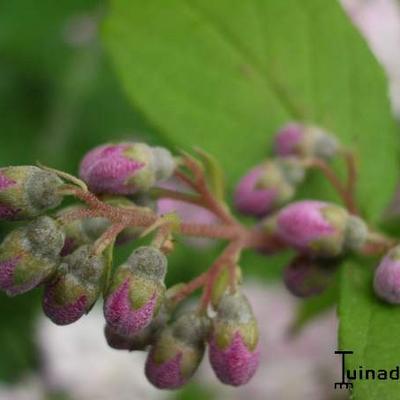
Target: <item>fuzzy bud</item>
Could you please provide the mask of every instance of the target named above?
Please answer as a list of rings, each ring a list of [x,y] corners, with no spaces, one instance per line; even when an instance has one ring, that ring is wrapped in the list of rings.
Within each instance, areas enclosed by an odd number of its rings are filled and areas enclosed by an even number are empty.
[[[237,292],[233,294],[225,293],[218,305],[217,310],[217,314],[213,322],[213,326],[209,341],[209,357],[211,365],[219,380],[223,383],[234,386],[238,386],[246,384],[252,377],[255,373],[258,367],[260,354],[259,347],[259,336],[257,323],[247,299],[243,294]]]
[[[268,232],[276,234],[284,242],[302,252],[322,257],[334,257],[339,255],[346,249],[356,249],[363,245],[365,241],[367,233],[367,229],[364,222],[357,217],[350,216],[347,211],[343,208],[333,204],[320,201],[305,200],[293,203],[280,210],[277,215],[264,221],[263,226]]]
[[[10,296],[20,294],[28,291],[37,286],[53,274],[59,262],[59,254],[64,244],[65,237],[63,232],[57,222],[49,217],[40,217],[26,225],[16,229],[9,233],[0,246],[0,289],[5,291]]]
[[[283,157],[290,156],[297,156],[305,158],[315,157],[328,160],[332,158],[337,154],[339,146],[337,139],[331,134],[316,126],[309,125],[305,125],[298,123],[289,123],[282,128],[275,137],[274,150],[276,155]]]
[[[117,350],[139,351],[138,350],[144,351],[153,344],[160,334],[161,329],[163,329],[169,318],[169,314],[164,307],[161,307],[160,311],[148,326],[133,336],[127,337],[114,332],[112,328],[107,323],[104,330],[106,340],[109,346]]]
[[[145,368],[145,373],[148,380],[155,386],[160,389],[177,389],[183,386],[193,375],[196,371],[203,357],[205,349],[204,342],[208,332],[208,322],[206,319],[199,317],[194,313],[185,313],[169,326],[163,330],[148,355]]]
[[[286,203],[294,196],[296,188],[304,179],[305,174],[304,169],[300,161],[294,158],[288,158],[286,159],[276,159],[270,160],[254,168],[246,175],[242,178],[237,187],[235,192],[234,199],[236,208],[244,214],[258,216],[263,216]]]
[[[53,208],[57,207],[62,202],[62,196],[57,193],[57,190],[63,182],[54,173],[46,171],[34,166],[11,166],[13,167],[0,168],[0,220],[19,220],[36,217]]]
[[[171,175],[175,167],[175,162],[172,156],[167,150],[159,148],[153,149],[149,146],[143,143],[126,142],[117,144],[108,144],[97,147],[87,153],[81,163],[80,170],[80,176],[88,185],[91,190],[97,193],[103,193],[129,195],[141,191],[145,191],[149,189],[159,180],[165,179]]]
[[[393,247],[381,261],[375,272],[374,281],[374,291],[379,297],[387,302],[394,304],[400,304],[400,246]]]
[[[114,274],[113,279],[104,304],[104,312],[107,323],[113,331],[123,336],[133,336],[149,325],[158,312],[164,296],[165,290],[164,280],[167,268],[167,260],[164,254],[154,247],[146,246],[142,246],[134,251],[125,264],[121,265]]]
[[[162,147],[153,147],[152,149],[153,151],[155,167],[156,175],[156,181],[164,181],[172,176],[176,167],[176,162],[174,158],[168,150]]]
[[[105,275],[107,264],[106,258],[102,255],[92,255],[92,246],[81,246],[71,254],[63,259],[63,262],[59,268],[58,274],[54,280],[46,285],[42,304],[44,312],[56,325],[65,325],[70,324],[76,321],[85,314],[88,313],[95,303],[103,288]]]
[[[335,265],[326,260],[315,259],[300,255],[293,260],[284,270],[284,282],[288,290],[294,295],[298,297],[305,298],[320,294],[328,287],[332,280],[335,269]]]

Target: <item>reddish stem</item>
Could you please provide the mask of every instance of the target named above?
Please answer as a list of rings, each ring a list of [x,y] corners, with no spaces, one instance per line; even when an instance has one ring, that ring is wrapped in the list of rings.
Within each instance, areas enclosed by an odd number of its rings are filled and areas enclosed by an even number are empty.
[[[112,244],[115,239],[118,235],[120,233],[126,228],[126,225],[122,223],[117,223],[112,225],[98,238],[94,244],[93,253],[95,255],[99,255],[111,244]]]
[[[308,166],[312,168],[318,169],[322,172],[332,185],[335,189],[341,198],[347,209],[353,214],[358,214],[352,194],[345,185],[343,185],[339,178],[329,165],[325,161],[318,159],[314,159],[308,162]]]
[[[194,160],[190,158],[186,157],[183,161],[186,166],[192,173],[194,177],[194,181],[190,178],[184,173],[179,170],[175,171],[175,176],[197,192],[200,195],[203,205],[211,211],[224,222],[228,224],[235,224],[238,222],[236,220],[225,207],[221,202],[217,200],[209,189],[202,170],[199,164]]]
[[[198,289],[205,285],[208,275],[208,271],[206,271],[186,284],[185,285],[174,297],[173,295],[172,302],[176,304],[183,300],[188,296]]]
[[[234,265],[236,259],[240,253],[243,248],[243,243],[239,240],[235,241],[231,241],[228,245],[216,260],[207,273],[207,276],[199,306],[199,312],[203,313],[206,311],[212,295],[212,290],[216,279],[222,268],[227,267],[232,264]]]
[[[344,157],[346,162],[347,170],[347,193],[349,194],[350,206],[349,210],[353,210],[353,214],[359,214],[356,205],[355,198],[356,192],[357,172],[356,161],[353,152],[349,151],[344,151]]]
[[[159,198],[168,198],[188,203],[194,204],[198,206],[204,207],[204,205],[200,196],[194,194],[181,192],[162,188],[155,188],[157,189],[152,189],[151,192],[152,197]]]

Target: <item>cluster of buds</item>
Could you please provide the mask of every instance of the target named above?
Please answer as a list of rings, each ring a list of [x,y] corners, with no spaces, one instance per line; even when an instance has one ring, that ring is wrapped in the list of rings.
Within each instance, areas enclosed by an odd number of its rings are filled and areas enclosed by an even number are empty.
[[[231,214],[223,196],[223,184],[218,166],[210,156],[200,151],[204,164],[185,153],[179,160],[165,149],[132,142],[102,145],[90,151],[82,160],[79,173],[81,180],[65,173],[42,167],[24,166],[0,168],[0,220],[27,221],[9,233],[0,245],[0,290],[11,296],[24,293],[39,286],[43,287],[43,311],[56,325],[72,324],[89,312],[102,294],[105,323],[105,339],[110,347],[120,350],[148,352],[144,372],[151,383],[159,389],[178,389],[188,382],[198,368],[208,347],[209,360],[217,378],[224,384],[239,386],[248,383],[259,366],[260,352],[257,322],[247,299],[241,290],[242,273],[238,263],[243,248],[253,248],[267,253],[290,247],[297,253],[284,271],[284,283],[295,296],[306,297],[321,293],[329,284],[340,260],[350,251],[363,253],[373,241],[374,234],[354,211],[340,183],[339,191],[347,207],[315,200],[293,200],[300,184],[305,181],[308,167],[317,165],[326,169],[334,156],[343,152],[334,136],[314,126],[292,123],[281,129],[275,138],[274,157],[251,169],[238,184],[234,196],[235,207],[244,214],[259,218],[255,228],[247,229]],[[167,256],[174,249],[174,234],[185,234],[209,240],[219,238],[228,240],[229,244],[208,271],[188,283],[166,287]],[[379,297],[392,303],[400,303],[400,245],[391,249],[376,270],[374,286]],[[124,244],[149,235],[154,236],[150,242],[135,247],[125,262],[113,268],[114,245]],[[179,312],[177,305],[195,290],[203,287],[203,294],[196,310]],[[85,202],[54,211],[68,194]],[[346,187],[350,193],[353,186],[350,179]]]
[[[202,223],[207,214],[207,223],[212,225],[218,222],[215,215],[201,207],[176,200],[159,199],[155,212],[137,199],[144,199],[151,188],[176,188],[183,185],[173,180],[163,184],[165,180],[170,178],[176,167],[176,160],[167,150],[138,143],[126,143],[102,145],[89,152],[80,163],[80,181],[64,173],[34,166],[9,167],[0,169],[0,220],[28,220],[25,224],[10,232],[0,246],[0,289],[10,296],[24,293],[39,286],[43,287],[42,307],[46,316],[57,325],[72,324],[89,312],[102,294],[104,298],[105,338],[111,348],[132,351],[137,350],[148,351],[145,373],[150,382],[160,389],[177,389],[186,383],[195,373],[209,344],[210,360],[218,378],[224,383],[236,386],[246,383],[256,371],[259,357],[257,325],[246,298],[238,291],[232,294],[228,288],[228,274],[226,268],[215,283],[212,300],[214,317],[209,317],[207,312],[196,310],[178,314],[173,298],[185,284],[175,285],[167,290],[164,282],[167,272],[167,253],[156,239],[148,245],[137,247],[123,264],[112,268],[112,252],[114,245],[130,242],[143,234],[145,227],[133,224],[125,224],[110,241],[108,236],[115,223],[112,218],[113,214],[151,216],[162,219],[164,215],[174,211],[184,220]],[[52,216],[48,214],[61,204],[64,196],[73,193],[75,189],[84,188],[86,184],[95,193],[101,210],[111,208],[111,217],[95,213],[90,204],[75,204],[56,210]]]
[[[205,352],[206,344],[208,344],[210,363],[216,375],[221,382],[228,385],[237,386],[246,384],[255,373],[259,364],[260,353],[259,349],[258,326],[246,297],[239,291],[232,293],[226,291],[221,297],[215,308],[215,316],[211,318],[191,312],[186,312],[181,315],[160,332],[149,352],[145,368],[146,376],[157,387],[163,389],[177,389],[186,383],[193,375],[200,364]]]
[[[310,126],[297,123],[290,123],[283,127],[276,135],[274,145],[274,157],[251,169],[241,180],[237,186],[234,198],[236,207],[242,214],[260,217],[267,215],[283,206],[293,199],[297,188],[305,179],[306,167],[310,160],[317,159],[330,160],[339,152],[339,144],[334,136],[315,126]]]
[[[292,201],[300,184],[305,181],[307,168],[315,161],[327,163],[340,152],[340,144],[334,136],[317,127],[296,123],[290,123],[283,127],[277,134],[274,141],[274,157],[253,168],[237,185],[235,193],[235,204],[237,209],[244,214],[261,218],[259,225],[263,231],[278,238],[283,243],[296,250],[298,254],[284,271],[284,281],[288,289],[296,296],[307,297],[320,293],[330,284],[338,259],[348,251],[358,251],[365,245],[368,234],[368,228],[364,221],[344,208],[328,202],[309,200]]]

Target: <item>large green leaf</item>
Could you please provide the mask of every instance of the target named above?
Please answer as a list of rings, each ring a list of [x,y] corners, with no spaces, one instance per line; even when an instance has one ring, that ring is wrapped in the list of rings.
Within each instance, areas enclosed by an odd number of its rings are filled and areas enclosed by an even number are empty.
[[[373,292],[371,285],[374,264],[378,260],[350,260],[342,270],[341,300],[339,308],[341,323],[339,338],[345,349],[355,351],[354,355],[346,357],[346,368],[358,370],[361,365],[365,371],[366,368],[391,370],[399,365],[400,354],[398,340],[400,329],[400,308],[377,300]],[[353,394],[355,399],[368,399],[391,400],[400,398],[399,386],[398,381],[386,380],[361,380],[355,383]]]
[[[280,125],[292,119],[308,120],[318,123],[335,132],[345,144],[356,149],[360,169],[357,196],[364,214],[372,223],[377,221],[393,190],[397,174],[396,160],[398,145],[387,96],[387,84],[383,72],[360,35],[352,25],[336,1],[308,0],[170,0],[167,5],[163,0],[136,1],[128,0],[113,0],[104,28],[104,38],[126,91],[133,102],[162,134],[182,147],[199,146],[218,157],[227,172],[230,188],[242,173],[264,157],[268,148],[268,141]],[[370,291],[370,271],[357,261],[345,265],[341,291],[341,346],[356,351],[358,362],[375,368],[398,361],[400,354],[395,345],[400,332],[400,325],[395,323],[396,311],[380,304]],[[336,199],[323,180],[314,175],[301,195]],[[375,382],[368,381],[360,386],[356,383],[354,392],[357,399],[373,399]],[[379,398],[397,398],[391,386],[379,384]]]
[[[159,130],[180,145],[197,145],[218,156],[228,174],[231,182],[264,156],[268,148],[268,138],[283,123],[294,118],[308,119],[320,123],[337,133],[344,142],[357,148],[363,173],[359,185],[360,198],[368,199],[368,205],[363,205],[369,215],[376,217],[393,186],[395,171],[394,149],[397,145],[393,132],[394,128],[388,105],[386,82],[381,70],[362,39],[351,25],[336,2],[323,2],[319,0],[245,1],[172,0],[166,5],[160,0],[143,1],[113,0],[110,17],[106,20],[104,37],[129,96]],[[380,194],[375,190],[379,184]]]

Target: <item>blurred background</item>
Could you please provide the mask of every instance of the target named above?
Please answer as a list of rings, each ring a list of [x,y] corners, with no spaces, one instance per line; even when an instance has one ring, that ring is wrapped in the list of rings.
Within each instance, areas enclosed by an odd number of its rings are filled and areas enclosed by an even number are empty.
[[[101,399],[234,399],[313,400],[346,398],[345,394],[332,391],[332,383],[338,375],[338,365],[332,354],[336,346],[336,323],[334,311],[329,309],[304,327],[298,335],[290,335],[298,304],[273,278],[274,274],[253,268],[245,288],[260,322],[263,347],[268,350],[264,356],[260,370],[252,382],[241,390],[232,390],[222,387],[211,374],[207,359],[191,385],[175,394],[156,391],[146,381],[143,374],[144,355],[120,353],[107,347],[102,332],[103,326],[101,310],[96,309],[87,317],[72,326],[59,329],[41,316],[39,290],[10,300],[0,292],[0,400]],[[129,138],[162,144],[169,144],[126,99],[99,39],[100,22],[107,11],[107,2],[95,0],[41,0],[2,0],[0,4],[0,165],[42,163],[76,174],[80,158],[88,149],[102,142]],[[394,0],[343,0],[343,4],[352,20],[361,30],[389,77],[393,112],[400,116],[400,4]],[[183,248],[175,254],[169,276],[170,283],[189,279],[209,263],[215,252]],[[189,270],[185,262],[189,253],[194,263]],[[131,250],[128,245],[120,254],[121,259]],[[2,223],[0,235],[4,235],[8,227]]]

